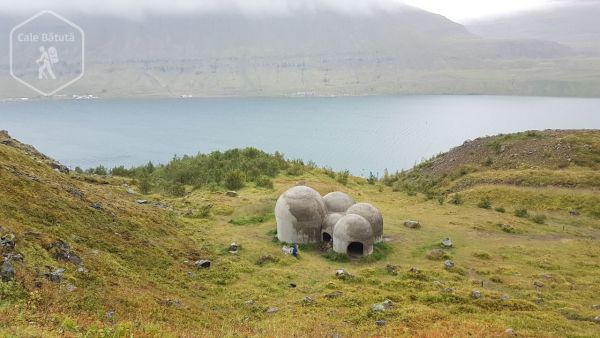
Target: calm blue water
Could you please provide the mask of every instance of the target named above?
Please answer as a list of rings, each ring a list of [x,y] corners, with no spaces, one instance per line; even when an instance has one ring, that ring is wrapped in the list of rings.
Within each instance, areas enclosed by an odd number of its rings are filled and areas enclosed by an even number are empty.
[[[536,129],[600,129],[600,99],[475,96],[410,96],[400,97],[286,98],[158,99],[76,101],[48,101],[0,103],[0,129],[6,129],[14,137],[33,145],[43,152],[69,166],[91,167],[101,164],[110,167],[123,164],[127,166],[143,164],[150,160],[164,163],[176,155],[193,154],[237,147],[253,146],[269,152],[281,151],[289,158],[300,158],[339,170],[348,169],[355,174],[381,173],[385,167],[391,171],[411,167],[417,162],[461,144],[465,140],[480,136]]]

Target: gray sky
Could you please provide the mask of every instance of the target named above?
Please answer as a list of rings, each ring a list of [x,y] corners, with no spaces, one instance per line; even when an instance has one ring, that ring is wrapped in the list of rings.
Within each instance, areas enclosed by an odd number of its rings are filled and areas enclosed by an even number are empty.
[[[0,0],[0,12],[24,15],[32,14],[43,9],[48,9],[67,14],[75,12],[94,13],[127,16],[138,18],[148,14],[157,14],[166,13],[170,14],[236,11],[251,15],[283,15],[292,13],[298,10],[318,10],[327,9],[352,14],[359,14],[368,13],[374,9],[392,9],[401,7],[403,3],[442,15],[459,22],[466,22],[492,16],[497,16],[520,11],[552,7],[571,2],[597,1],[599,0]]]

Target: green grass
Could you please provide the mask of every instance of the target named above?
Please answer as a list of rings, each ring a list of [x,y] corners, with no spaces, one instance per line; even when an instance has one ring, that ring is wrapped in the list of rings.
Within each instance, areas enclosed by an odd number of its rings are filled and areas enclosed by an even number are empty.
[[[291,336],[345,336],[429,337],[502,336],[509,326],[521,337],[596,337],[599,325],[593,322],[600,292],[600,257],[597,192],[591,187],[536,187],[507,184],[476,184],[459,191],[461,203],[440,203],[418,191],[412,196],[350,176],[345,186],[320,169],[304,166],[302,173],[290,177],[284,168],[272,178],[273,190],[249,184],[239,190],[237,199],[226,196],[222,189],[186,186],[187,195],[179,197],[163,192],[142,197],[151,202],[141,206],[134,201],[142,196],[129,194],[123,184],[133,184],[132,179],[58,173],[18,149],[0,144],[0,231],[15,233],[17,240],[16,250],[24,255],[24,263],[15,263],[17,283],[0,283],[0,336],[76,336],[139,336],[143,337],[212,336],[236,337]],[[322,255],[317,245],[300,246],[300,260],[280,253],[281,243],[273,241],[276,226],[272,214],[277,197],[300,179],[323,194],[340,189],[379,208],[383,212],[385,242],[377,244],[371,257],[357,260],[338,254]],[[55,259],[46,248],[57,240],[67,241],[81,258],[88,273],[78,273],[76,265]],[[451,237],[455,246],[445,254],[455,262],[455,269],[445,270],[441,260],[426,257],[445,237]],[[35,272],[47,265],[66,269],[63,284],[52,283]],[[387,299],[394,301],[394,308],[375,314],[370,307]],[[212,204],[208,217],[186,217],[187,210],[197,211]],[[493,206],[503,206],[505,213],[476,206],[486,196]],[[418,219],[423,225],[418,231],[402,226],[406,219]],[[200,259],[212,260],[210,269],[197,269],[192,263]],[[501,142],[544,139],[535,135],[520,135]],[[354,277],[342,279],[335,277],[336,269],[345,269]],[[243,248],[233,255],[227,251],[232,241]],[[527,208],[529,217],[518,217],[511,211]],[[85,194],[82,199],[66,191],[73,187]],[[397,265],[397,275],[388,273],[386,265]],[[484,297],[474,300],[469,294],[478,289]],[[536,215],[545,215],[544,224],[534,222]],[[499,224],[509,225],[516,231],[504,232]],[[379,328],[374,322],[383,318],[388,324]],[[271,306],[281,310],[270,315],[265,312]],[[67,282],[77,287],[72,293],[66,290]],[[545,283],[539,291],[533,284],[536,280]],[[569,210],[579,210],[580,216],[569,216]],[[315,301],[307,305],[303,298],[310,297]],[[90,207],[101,202],[102,211]],[[510,299],[500,300],[505,293]]]

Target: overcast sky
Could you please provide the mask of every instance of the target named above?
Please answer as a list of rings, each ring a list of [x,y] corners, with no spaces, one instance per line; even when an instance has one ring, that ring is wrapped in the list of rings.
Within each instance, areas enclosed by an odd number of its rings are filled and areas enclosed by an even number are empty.
[[[171,14],[201,12],[228,11],[234,10],[253,15],[286,14],[292,13],[296,10],[314,10],[325,9],[354,14],[359,13],[367,13],[374,9],[393,9],[404,3],[446,16],[451,19],[462,23],[478,19],[534,9],[553,7],[568,2],[599,1],[599,0],[0,0],[0,12],[28,15],[43,9],[49,9],[66,14],[76,12],[108,14],[122,16],[141,17],[146,14],[156,14],[167,13]]]

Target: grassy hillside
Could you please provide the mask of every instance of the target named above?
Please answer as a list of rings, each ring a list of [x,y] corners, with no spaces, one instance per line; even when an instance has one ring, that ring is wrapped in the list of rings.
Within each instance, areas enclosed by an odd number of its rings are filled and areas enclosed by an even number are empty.
[[[270,178],[273,187],[257,187],[257,181],[245,180],[236,197],[227,196],[224,179],[206,185],[194,180],[165,183],[165,168],[154,168],[153,175],[120,170],[124,177],[54,171],[52,161],[0,133],[0,223],[2,235],[15,234],[15,247],[2,246],[3,253],[11,253],[16,276],[13,282],[0,282],[0,336],[176,337],[206,336],[397,337],[487,337],[508,335],[507,329],[522,337],[594,337],[600,328],[594,318],[600,315],[600,279],[600,223],[596,213],[599,132],[592,131],[521,134],[476,140],[401,175],[370,181],[288,161]],[[276,197],[300,180],[324,194],[334,190],[346,191],[358,201],[370,201],[384,213],[386,246],[372,259],[346,261],[343,257],[328,257],[312,246],[302,247],[299,260],[281,254],[280,244],[273,241],[275,222],[272,215]],[[520,157],[520,166],[510,161],[510,154],[527,146],[553,144],[571,145],[570,166],[563,165],[558,151],[547,157]],[[201,155],[182,166],[193,178],[198,174],[187,165],[205,163]],[[452,172],[468,164],[477,169],[453,179]],[[394,306],[383,311],[374,311],[372,305],[390,299]],[[151,183],[150,195],[139,194],[142,177]],[[184,191],[180,198],[164,187],[181,183]],[[194,267],[194,261],[210,258],[212,265],[207,269]],[[405,220],[418,220],[422,226],[416,230],[402,226]],[[449,236],[455,247],[443,250],[439,242]],[[337,278],[334,270],[344,268],[352,277]],[[64,267],[63,278],[44,274]],[[231,242],[241,245],[237,254],[227,252]],[[513,211],[527,207],[528,217],[518,217]],[[478,207],[483,197],[490,199],[491,208]],[[444,269],[444,259],[454,260],[454,268]],[[458,166],[442,165],[453,157]],[[229,164],[226,172],[244,170]],[[457,191],[463,203],[452,204]],[[573,184],[560,184],[567,177]],[[544,215],[543,223],[533,216]],[[469,144],[482,146],[466,150]]]

